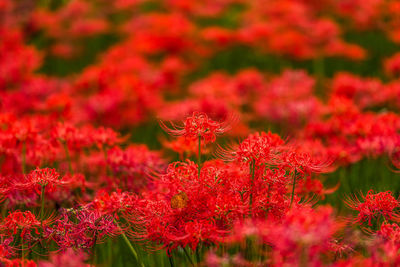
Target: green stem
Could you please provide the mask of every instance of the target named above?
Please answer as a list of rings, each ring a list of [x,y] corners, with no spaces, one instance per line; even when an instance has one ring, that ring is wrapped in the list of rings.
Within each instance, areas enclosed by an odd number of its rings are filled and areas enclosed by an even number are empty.
[[[293,202],[295,190],[296,180],[296,171],[294,171],[293,176],[293,182],[292,191],[290,205],[290,209],[291,207]]]
[[[317,93],[322,95],[324,92],[322,87],[323,87],[325,76],[325,72],[324,59],[322,55],[321,55],[314,57],[313,64],[314,72],[316,79],[316,83]]]
[[[169,259],[170,265],[171,267],[175,267],[174,266],[173,258],[172,251],[170,256],[167,255],[168,259]]]
[[[24,262],[24,257],[25,259],[24,252],[24,244],[22,239],[21,242],[21,254],[22,262]]]
[[[193,267],[194,265],[194,263],[192,259],[188,253],[185,247],[183,247],[183,250],[186,256],[190,262]]]
[[[97,231],[95,234],[94,243],[92,249],[92,265],[95,266],[96,260],[96,251],[97,235]]]
[[[44,213],[45,197],[45,185],[42,185],[41,188],[41,206],[40,215],[41,223],[43,224],[44,217]]]
[[[108,239],[107,246],[108,258],[108,262],[110,266],[112,265],[113,261],[113,255],[112,244],[112,240],[110,239]]]
[[[201,136],[199,136],[198,139],[198,177],[200,180],[201,164]]]
[[[45,197],[45,185],[41,185],[41,207],[39,216],[40,218],[41,223],[41,227],[43,230],[44,213]],[[43,254],[45,251],[45,249],[42,245],[40,250],[42,251]],[[40,242],[39,244],[41,244]]]
[[[132,254],[137,261],[140,265],[140,266],[144,267],[144,265],[139,259],[138,255],[136,251],[127,237],[123,231],[122,230],[122,234],[121,234],[125,242],[129,248]],[[118,227],[119,228],[120,228],[118,223],[114,218],[114,221]]]
[[[200,255],[200,247],[201,243],[200,242],[196,249],[196,259],[197,263],[200,263],[201,260]]]

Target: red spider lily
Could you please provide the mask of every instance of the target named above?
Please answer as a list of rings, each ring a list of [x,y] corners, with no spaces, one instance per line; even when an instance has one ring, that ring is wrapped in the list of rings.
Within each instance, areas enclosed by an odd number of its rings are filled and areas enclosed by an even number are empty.
[[[37,220],[34,214],[28,211],[23,212],[18,210],[9,214],[3,221],[0,228],[2,231],[8,234],[15,235],[20,231],[20,237],[26,240],[32,239],[30,238],[32,231],[33,231],[37,234],[39,234],[38,228],[39,229],[51,223],[53,219],[52,215],[48,219],[41,221]]]
[[[283,165],[287,165],[290,169],[304,175],[309,175],[312,173],[321,173],[333,171],[331,167],[333,160],[327,159],[317,159],[310,154],[306,152],[299,151],[293,150],[295,151],[290,151],[282,154],[281,156]]]
[[[374,239],[372,239],[367,247],[369,253],[368,257],[363,259],[365,263],[374,266],[384,266],[391,265],[395,266],[400,264],[400,258],[398,252],[400,248],[399,237],[399,226],[396,224],[383,223],[378,231],[373,235]]]
[[[145,192],[143,199],[138,199],[131,214],[126,214],[128,220],[141,231],[132,231],[131,236],[141,240],[151,240],[161,245],[170,251],[180,246],[190,246],[193,250],[201,243],[208,244],[217,242],[218,238],[226,234],[228,225],[236,218],[241,218],[246,212],[246,205],[242,202],[239,191],[241,183],[234,178],[239,171],[237,167],[227,166],[220,162],[205,162],[199,177],[197,165],[192,162],[169,164],[166,174],[161,174],[154,181],[157,191]]]
[[[117,214],[121,212],[128,212],[133,209],[136,201],[136,197],[128,192],[122,192],[119,190],[110,194],[103,190],[100,190],[97,194],[93,201],[87,205],[91,206],[95,210],[103,214],[109,214],[113,215],[118,216]]]
[[[75,251],[72,249],[68,249],[64,252],[62,252],[52,253],[49,258],[49,261],[40,261],[39,264],[40,267],[57,267],[62,266],[66,263],[68,263],[68,266],[73,267],[88,267],[92,266],[90,264],[86,264],[85,261],[88,257],[86,254],[81,251]]]
[[[299,59],[304,59],[317,58],[323,56],[342,56],[353,59],[363,59],[366,51],[359,46],[347,43],[342,40],[339,26],[333,19],[319,16],[315,8],[310,2],[284,0],[286,1],[272,1],[266,6],[263,1],[252,1],[248,3],[249,7],[244,14],[246,19],[240,29],[238,39],[244,43],[265,51],[265,50]],[[312,26],[316,30],[311,33],[305,30]],[[273,38],[278,35],[281,38]]]
[[[399,117],[395,114],[390,112],[376,114],[371,112],[359,113],[361,112],[347,113],[335,114],[325,121],[310,123],[305,129],[303,133],[307,138],[318,139],[326,143],[328,148],[332,153],[332,157],[343,161],[346,163],[357,161],[364,157],[376,157],[383,154],[392,153],[395,149],[398,138],[397,132],[400,127]]]
[[[106,148],[112,147],[124,141],[127,137],[120,137],[120,134],[109,128],[99,127],[100,128],[95,128],[90,125],[86,125],[79,128],[69,123],[57,123],[50,133],[55,142],[56,141],[66,145],[68,149],[77,150],[87,147],[95,146],[101,149]]]
[[[25,259],[10,259],[0,258],[0,262],[6,267],[37,267],[37,265],[33,260]]]
[[[89,127],[85,129],[87,131],[87,135],[90,136],[91,139],[93,143],[94,144],[99,148],[103,148],[112,147],[122,142],[124,139],[120,137],[118,133],[109,128],[105,128],[101,127],[96,129],[91,127]]]
[[[149,150],[147,146],[143,145],[131,145],[123,150],[117,147],[110,149],[107,153],[107,162],[113,172],[114,175],[119,177],[119,179],[110,179],[110,186],[124,190],[137,191],[142,189],[148,183],[146,178],[149,173],[162,171],[167,166],[159,151],[155,151]]]
[[[330,243],[336,239],[334,235],[343,227],[343,223],[336,221],[333,217],[333,211],[331,207],[323,207],[323,206],[314,210],[307,207],[300,207],[290,210],[284,220],[281,226],[277,225],[277,229],[271,228],[271,236],[266,236],[277,248],[278,253],[290,260],[296,261],[301,260],[301,257],[293,257],[297,252],[301,254],[304,247],[313,247],[304,256],[308,258],[307,262],[318,261],[322,255],[331,251]]]
[[[70,182],[64,179],[66,178],[61,178],[60,174],[54,169],[46,168],[43,169],[37,168],[27,175],[25,182],[20,183],[16,184],[16,188],[31,188],[35,190],[39,193],[41,192],[41,188],[43,187],[49,192],[54,190],[56,186],[61,186],[66,185]]]
[[[299,125],[305,121],[311,121],[320,116],[323,111],[322,104],[313,93],[313,89],[315,82],[313,78],[309,76],[303,71],[287,70],[278,77],[277,77],[270,82],[265,84],[265,89],[260,94],[253,105],[258,115],[276,123],[283,124],[284,122],[292,124]],[[280,107],[285,106],[285,108]]]
[[[33,120],[27,120],[23,121],[18,121],[12,124],[12,128],[11,131],[17,140],[23,142],[27,141],[34,140],[37,134],[38,129],[35,126],[35,121]]]
[[[352,102],[356,104],[357,107],[363,109],[367,107],[379,105],[385,103],[388,99],[392,98],[391,94],[388,89],[380,80],[372,78],[362,78],[352,74],[348,73],[340,72],[334,78],[332,84],[332,97],[343,97],[352,100]]]
[[[224,240],[227,243],[233,245],[238,243],[243,246],[247,246],[246,240],[254,240],[251,246],[255,248],[254,251],[263,255],[267,255],[267,260],[260,265],[271,264],[278,267],[284,263],[296,266],[301,265],[301,261],[314,264],[316,266],[320,265],[329,254],[334,252],[331,243],[336,241],[335,235],[344,225],[334,220],[332,208],[322,206],[315,210],[307,206],[297,206],[287,212],[281,220],[262,219],[256,220],[249,220],[235,223],[231,235]],[[265,244],[274,249],[265,249]]]
[[[63,145],[66,145],[69,151],[73,150],[77,150],[83,147],[88,147],[92,145],[91,138],[91,134],[84,128],[80,129],[69,123],[59,123],[51,130],[51,135],[55,142],[59,142]]]
[[[385,220],[400,221],[400,215],[396,213],[396,209],[400,206],[399,201],[395,199],[390,191],[382,192],[374,194],[374,190],[369,190],[366,196],[361,195],[362,199],[361,202],[355,195],[353,200],[350,198],[344,202],[351,208],[359,212],[359,213],[355,221],[361,224],[364,222],[368,221],[368,225],[372,225],[372,219],[378,219],[382,216]]]
[[[11,231],[14,235],[17,233],[17,229],[28,229],[34,228],[40,226],[40,221],[36,220],[36,217],[29,211],[23,212],[19,211],[15,211],[7,216],[4,220],[2,227]],[[22,237],[25,234],[21,233]]]
[[[170,129],[164,122],[160,121],[161,127],[168,133],[174,136],[183,136],[188,139],[193,140],[198,140],[199,138],[206,143],[213,143],[216,139],[216,135],[219,135],[225,132],[231,128],[230,122],[228,121],[221,123],[211,120],[205,113],[201,112],[194,112],[191,116],[186,118],[183,126],[179,126],[172,123]]]
[[[112,216],[102,214],[98,211],[89,209],[86,207],[82,207],[79,209],[62,209],[60,212],[60,218],[55,221],[51,226],[43,228],[45,237],[56,242],[60,249],[74,248],[91,249],[94,244],[102,242],[106,236],[113,236],[119,232]]]
[[[229,160],[229,159],[233,160],[234,159],[242,163],[249,163],[254,161],[257,166],[263,163],[268,163],[272,165],[277,163],[278,154],[283,149],[284,142],[277,134],[261,132],[262,133],[251,134],[243,141],[239,144],[235,151],[220,151],[220,155],[225,159]]]
[[[169,166],[166,173],[158,176],[154,182],[158,189],[152,192],[147,192],[143,199],[139,199],[136,205],[137,210],[132,210],[134,214],[128,215],[128,220],[138,227],[141,231],[131,233],[132,236],[141,240],[152,240],[170,250],[180,246],[188,245],[194,249],[199,242],[214,243],[225,234],[233,221],[242,219],[244,215],[249,213],[249,201],[252,201],[251,210],[254,217],[267,217],[277,219],[282,218],[289,205],[287,190],[289,180],[284,170],[271,170],[259,167],[252,186],[248,173],[243,171],[241,167],[235,163],[225,164],[220,161],[205,162],[198,177],[197,172],[197,166],[192,162],[188,161],[184,163],[176,163]],[[194,222],[197,230],[192,227],[187,227]],[[196,233],[200,229],[202,234]]]
[[[400,245],[400,229],[399,225],[394,223],[392,224],[387,223],[383,223],[380,228],[379,230],[376,234],[380,237],[384,238],[386,240],[394,242]]]
[[[0,49],[1,53],[6,53],[6,56],[1,57],[2,72],[0,75],[0,88],[5,88],[10,85],[14,84],[18,84],[25,80],[30,78],[32,72],[40,66],[42,57],[40,55],[37,50],[30,46],[24,44],[24,37],[22,32],[15,27],[6,26],[2,23],[0,26]]]
[[[9,176],[0,176],[1,194],[7,201],[3,204],[9,208],[16,207],[19,205],[23,205],[27,207],[32,207],[36,206],[37,202],[38,196],[37,192],[30,187],[21,187],[20,185],[24,184],[26,178],[21,175],[14,175],[12,180]]]
[[[267,197],[264,203],[267,208],[267,203],[272,203],[274,197],[282,203],[278,206],[283,210],[286,208],[285,199],[282,194],[286,191],[285,187],[288,186],[290,180],[293,180],[292,187],[292,202],[295,195],[295,189],[296,181],[301,178],[308,177],[312,174],[331,171],[334,169],[328,168],[333,161],[328,161],[321,158],[312,157],[309,153],[303,152],[294,146],[288,145],[276,134],[262,132],[262,133],[253,134],[240,143],[237,148],[232,151],[223,151],[219,153],[226,159],[234,159],[240,164],[246,166],[250,166],[250,176],[247,176],[251,183],[250,194],[250,209],[252,209],[253,203],[253,197],[257,197],[257,194],[264,191],[259,189],[271,187],[275,189],[271,191],[272,195],[267,194]],[[267,184],[271,177],[275,178],[274,182]],[[276,194],[273,192],[280,192]]]
[[[392,56],[384,61],[384,68],[387,75],[397,77],[400,75],[400,53],[397,53]]]
[[[149,149],[146,145],[131,145],[123,150],[118,147],[114,147],[107,152],[107,160],[110,165],[115,172],[124,174],[128,175],[132,175],[137,174],[142,175],[146,174],[149,170],[158,171],[162,170],[165,165],[166,165],[164,161],[161,157],[161,153],[158,151],[153,151]]]

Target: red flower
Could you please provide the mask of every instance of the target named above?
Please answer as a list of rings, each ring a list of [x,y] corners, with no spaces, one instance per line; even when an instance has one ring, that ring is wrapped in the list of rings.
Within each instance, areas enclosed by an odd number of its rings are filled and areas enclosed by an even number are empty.
[[[400,74],[400,53],[397,53],[392,56],[384,61],[384,67],[386,74],[388,74],[390,76],[396,76]]]
[[[21,238],[25,239],[27,234],[32,230],[35,230],[38,234],[37,229],[42,225],[40,221],[36,219],[35,215],[28,211],[23,212],[18,210],[11,213],[5,218],[0,227],[0,229],[8,235],[16,235],[19,229],[21,230],[20,234]],[[48,221],[43,222],[47,223]]]
[[[201,112],[194,112],[191,117],[187,117],[184,123],[184,126],[178,126],[172,123],[171,124],[171,128],[167,127],[164,122],[160,122],[161,126],[165,131],[174,136],[183,136],[188,139],[193,140],[198,140],[199,137],[207,143],[213,143],[216,139],[216,135],[219,135],[225,132],[231,128],[227,121],[221,123],[211,120],[205,113]]]
[[[67,249],[61,253],[54,253],[50,255],[49,260],[50,261],[45,261],[43,260],[39,262],[40,266],[41,267],[57,267],[65,265],[68,261],[68,266],[73,267],[90,267],[90,264],[86,264],[85,261],[88,256],[82,251],[75,251],[72,249]]]
[[[364,202],[362,202],[356,197],[353,199],[349,199],[345,202],[349,207],[359,212],[356,222],[361,223],[368,221],[368,225],[372,225],[371,220],[374,219],[378,219],[381,215],[386,220],[400,221],[400,215],[396,214],[395,209],[399,207],[399,201],[395,199],[390,191],[382,192],[375,194],[374,195],[373,190],[369,190],[366,196],[362,196]]]
[[[103,190],[100,190],[97,194],[95,198],[90,204],[94,209],[102,214],[114,214],[119,212],[128,210],[133,207],[135,198],[133,195],[127,192],[122,192],[119,190],[110,194]]]
[[[1,266],[12,267],[37,267],[37,265],[33,260],[23,259],[12,259],[0,258],[0,263],[4,264],[6,264]]]
[[[254,161],[257,166],[261,163],[265,163],[274,164],[277,160],[277,156],[278,152],[282,149],[284,145],[284,141],[277,134],[261,132],[261,133],[250,134],[246,139],[239,144],[236,150],[232,151],[221,149],[217,153],[218,155],[227,160],[230,160],[234,159],[241,163],[248,163]]]
[[[36,190],[36,191],[40,193],[41,187],[46,187],[46,191],[53,191],[55,186],[59,186],[68,184],[69,182],[62,178],[61,178],[59,173],[57,173],[55,169],[46,168],[42,169],[37,168],[30,173],[28,174],[27,179],[26,181],[16,185],[17,188],[32,188]]]

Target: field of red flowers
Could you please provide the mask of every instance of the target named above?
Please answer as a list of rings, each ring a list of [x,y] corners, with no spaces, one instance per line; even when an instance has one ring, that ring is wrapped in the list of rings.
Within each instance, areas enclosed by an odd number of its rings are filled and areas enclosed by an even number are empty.
[[[222,266],[296,266],[369,267],[400,266],[400,0],[35,0],[0,0],[0,266],[21,267],[146,266]]]

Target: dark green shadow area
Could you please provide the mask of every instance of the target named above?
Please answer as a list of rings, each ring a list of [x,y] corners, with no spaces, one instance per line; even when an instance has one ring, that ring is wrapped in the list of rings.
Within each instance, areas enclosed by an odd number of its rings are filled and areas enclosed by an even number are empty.
[[[63,77],[68,75],[80,73],[84,68],[96,62],[96,60],[99,54],[104,51],[112,45],[118,42],[121,39],[117,36],[112,34],[104,34],[92,38],[88,38],[82,41],[82,45],[83,49],[81,55],[71,59],[65,59],[53,56],[49,56],[45,58],[43,64],[38,72],[47,74],[47,75]],[[40,48],[50,43],[50,41],[43,38],[44,37],[40,37],[36,40],[33,40],[33,44],[34,44]]]

